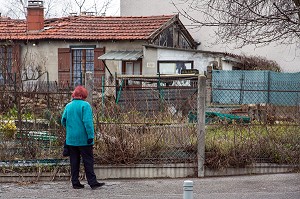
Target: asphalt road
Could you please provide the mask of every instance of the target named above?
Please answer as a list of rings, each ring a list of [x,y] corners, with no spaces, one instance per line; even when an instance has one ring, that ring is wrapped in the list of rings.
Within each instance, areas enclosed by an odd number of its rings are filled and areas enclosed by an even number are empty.
[[[183,199],[183,184],[185,180],[192,180],[194,184],[193,189],[193,199],[300,199],[300,173],[293,173],[291,174],[281,174],[263,175],[243,176],[225,177],[177,179],[142,179],[135,180],[131,179],[125,180],[104,180],[106,185],[96,190],[91,190],[88,185],[83,189],[77,190],[71,189],[71,182],[48,182],[26,183],[4,183],[0,184],[0,199],[52,199],[56,198],[77,199],[94,199],[98,198],[105,199]]]

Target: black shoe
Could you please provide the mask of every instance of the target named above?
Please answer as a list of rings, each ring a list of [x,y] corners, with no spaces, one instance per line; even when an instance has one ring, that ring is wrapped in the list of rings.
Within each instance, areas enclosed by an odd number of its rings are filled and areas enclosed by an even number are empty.
[[[93,190],[101,187],[105,185],[105,183],[98,183],[100,182],[97,183],[93,185],[91,185],[91,187]]]
[[[73,187],[75,189],[80,189],[84,188],[84,185],[79,183],[80,184],[74,184]]]

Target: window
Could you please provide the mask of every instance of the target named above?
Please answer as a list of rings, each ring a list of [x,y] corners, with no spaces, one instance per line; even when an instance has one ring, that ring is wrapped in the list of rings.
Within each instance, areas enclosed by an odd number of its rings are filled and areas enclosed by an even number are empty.
[[[142,73],[141,60],[137,60],[139,61],[123,61],[122,74],[129,75],[141,75]],[[137,81],[128,80],[126,83],[126,85],[138,85],[141,83]]]
[[[0,46],[0,81],[5,81],[11,79],[9,78],[13,76],[11,74],[12,72],[12,46]]]
[[[90,72],[94,73],[94,49],[72,49],[72,81],[74,85],[75,86],[84,84],[85,78],[85,73],[90,71]]]
[[[141,73],[141,66],[140,62],[136,61],[132,62],[125,62],[125,67],[124,74],[129,75],[140,75]]]
[[[161,46],[177,48],[192,49],[196,48],[195,47],[182,31],[182,30],[179,25],[174,24],[174,25],[167,28],[158,35],[155,39],[153,43],[156,45]]]
[[[193,69],[193,61],[158,61],[158,73],[162,74],[162,75],[166,74],[164,75],[170,74],[168,75],[177,74],[182,74],[182,70],[189,69]],[[191,81],[189,80],[177,80],[167,83],[162,83],[159,85],[164,86],[191,86]]]
[[[155,41],[156,45],[169,47],[173,47],[173,27],[169,27],[169,28],[162,32],[159,36],[157,40]]]
[[[185,35],[181,34],[179,36],[179,46],[182,48],[187,49],[191,49],[191,47],[188,41],[184,36]]]
[[[158,73],[163,74],[181,74],[181,71],[185,69],[193,69],[193,61],[159,61],[158,64]]]
[[[69,48],[58,48],[58,79],[61,84],[68,83],[74,86],[81,85],[85,83],[85,73],[89,71],[93,73],[95,81],[94,84],[97,87],[101,87],[101,77],[104,76],[104,69],[105,67],[102,61],[97,58],[104,54],[104,48],[96,48],[96,46],[72,46]]]

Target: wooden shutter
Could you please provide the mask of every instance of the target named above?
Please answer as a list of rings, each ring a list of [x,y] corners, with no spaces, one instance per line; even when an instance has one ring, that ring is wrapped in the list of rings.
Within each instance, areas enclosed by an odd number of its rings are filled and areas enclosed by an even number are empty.
[[[70,82],[70,78],[71,58],[71,52],[69,48],[59,48],[58,51],[58,79],[59,83],[63,83]]]
[[[94,80],[95,87],[100,87],[101,85],[101,79],[105,74],[105,67],[102,61],[97,58],[105,53],[105,48],[95,48],[94,51],[94,74],[95,82]]]
[[[100,71],[101,73],[101,70],[103,74],[104,72],[105,67],[104,65],[102,61],[103,60],[99,60],[98,57],[104,54],[105,50],[105,48],[95,48],[94,51],[94,71],[97,72],[95,71],[99,72]]]
[[[21,65],[21,56],[20,58],[21,51],[20,44],[14,44],[12,47],[12,68],[11,72],[16,74],[16,81],[19,82],[21,81],[21,71],[22,73],[21,68],[22,68]]]

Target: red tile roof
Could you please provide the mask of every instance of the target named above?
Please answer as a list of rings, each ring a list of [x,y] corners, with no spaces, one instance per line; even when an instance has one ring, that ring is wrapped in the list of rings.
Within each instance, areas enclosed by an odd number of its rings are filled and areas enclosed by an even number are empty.
[[[145,40],[150,39],[153,34],[160,30],[161,27],[173,19],[177,15],[164,15],[162,16],[134,17],[111,17],[89,16],[73,16],[60,18],[48,19],[45,20],[44,30],[37,32],[28,32],[27,29],[26,21],[0,17],[0,40],[28,40],[51,39],[76,40]]]

